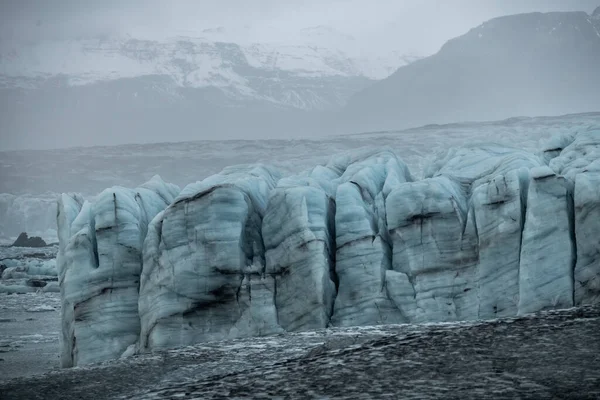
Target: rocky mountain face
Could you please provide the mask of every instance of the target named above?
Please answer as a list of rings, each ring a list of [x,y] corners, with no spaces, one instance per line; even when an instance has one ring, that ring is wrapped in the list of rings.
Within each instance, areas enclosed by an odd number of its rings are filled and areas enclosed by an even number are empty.
[[[340,109],[350,96],[416,58],[393,53],[386,57],[367,58],[351,55],[337,48],[308,43],[278,44],[238,44],[199,38],[180,37],[162,41],[113,38],[100,38],[18,45],[0,42],[0,105],[3,111],[3,124],[15,142],[8,145],[29,148],[43,144],[52,148],[51,137],[65,137],[72,145],[114,142],[126,133],[129,141],[157,141],[176,130],[178,139],[197,139],[197,129],[209,130],[231,137],[264,136],[264,131],[273,132],[276,125],[281,132],[287,127],[296,127],[315,113]],[[323,32],[311,30],[307,35]]]
[[[584,12],[564,12],[520,14],[493,19],[446,43],[438,53],[403,67],[389,77],[378,82],[352,97],[340,120],[340,126],[354,126],[354,130],[381,130],[435,123],[471,120],[493,120],[522,115],[551,115],[600,109],[600,75],[597,71],[600,60],[600,8],[590,15]]]

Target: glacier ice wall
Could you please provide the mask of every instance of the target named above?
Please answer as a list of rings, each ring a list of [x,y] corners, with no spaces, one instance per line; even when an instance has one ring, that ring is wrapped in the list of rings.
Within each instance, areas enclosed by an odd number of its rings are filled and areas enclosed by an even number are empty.
[[[339,326],[391,323],[468,320],[512,316],[546,309],[599,302],[600,293],[600,130],[589,129],[550,139],[536,154],[516,148],[491,144],[474,144],[449,150],[427,167],[424,179],[414,180],[405,164],[388,148],[335,155],[329,163],[285,178],[277,170],[263,165],[235,166],[187,187],[180,193],[156,179],[152,190],[114,188],[104,192],[93,204],[71,195],[59,199],[60,274],[63,299],[62,365],[76,365],[117,357],[123,352],[148,351],[212,340]]]
[[[475,189],[471,198],[470,219],[471,226],[476,228],[478,256],[477,269],[477,277],[479,296],[477,317],[484,319],[516,315],[518,310],[520,253],[521,249],[522,233],[525,221],[525,213],[527,205],[527,195],[529,179],[529,171],[525,166],[494,177],[489,182],[482,184]]]
[[[74,221],[78,216],[83,206],[84,202],[83,197],[78,194],[69,193],[60,195],[57,202],[57,227],[59,242],[59,247],[56,262],[62,301],[62,321],[68,321],[68,328],[65,327],[64,322],[61,326],[60,342],[61,348],[60,360],[63,367],[72,366],[73,363],[71,351],[72,345],[67,344],[72,340],[72,332],[70,332],[71,322],[73,319],[73,308],[65,304],[65,288],[64,281],[67,263],[65,256],[66,246],[74,232],[72,230]]]
[[[402,297],[412,293],[414,298],[410,301],[403,297],[398,303],[398,308],[402,310],[406,321],[420,322],[433,320],[440,321],[474,318],[475,302],[471,297],[477,293],[473,288],[475,284],[475,271],[473,267],[477,260],[475,236],[466,231],[466,198],[460,184],[444,175],[415,182],[400,184],[389,196],[387,204],[387,215],[393,250],[392,265],[394,279],[387,282],[388,289]],[[398,282],[399,278],[398,274],[403,274],[406,278],[400,282],[402,287],[394,287]]]
[[[565,308],[573,305],[573,271],[575,255],[571,232],[570,200],[572,196],[569,181],[557,175],[548,166],[532,168],[528,193],[526,218],[522,236],[519,277],[519,313],[535,312],[549,305]]]
[[[269,195],[279,178],[279,173],[268,167],[258,165],[227,168],[221,173],[187,186],[171,204],[151,222],[144,246],[144,263],[139,292],[139,313],[141,320],[140,349],[154,349],[230,337],[266,334],[280,331],[277,324],[276,310],[273,303],[274,287],[273,277],[265,272],[265,252],[261,229]]]
[[[331,317],[336,291],[334,271],[335,253],[335,180],[340,177],[335,170],[325,167],[317,167],[302,176],[294,176],[281,179],[270,195],[262,227],[262,232],[265,248],[265,270],[268,276],[272,277],[274,286],[273,304],[276,313],[278,328],[289,331],[315,329],[326,327]]]
[[[572,187],[572,212],[570,216],[575,264],[572,272],[574,289],[573,303],[577,305],[594,303],[600,301],[600,136],[600,132],[596,129],[591,128],[574,136],[569,136],[557,146],[560,150],[559,154],[549,161],[549,166],[558,174],[565,177]]]
[[[79,208],[82,199],[76,197],[62,196],[59,200],[58,226],[60,235],[59,256],[59,268],[62,305],[61,362],[63,366],[79,365],[102,361],[120,356],[128,346],[136,342],[139,335],[138,290],[142,264],[142,246],[150,220],[171,203],[179,191],[176,186],[165,183],[157,176],[135,190],[117,187],[103,191],[94,202],[84,202],[78,215],[69,225],[75,210]]]
[[[600,171],[593,173],[583,173],[576,176],[574,191],[575,229],[575,246],[577,253],[576,264],[574,270],[574,305],[597,303],[600,299],[600,198]]]
[[[372,154],[363,154],[360,160],[351,163],[340,178],[340,183],[336,192],[335,236],[336,253],[335,272],[340,283],[331,322],[335,326],[344,326],[367,325],[402,322],[401,316],[385,293],[385,272],[391,269],[391,243],[388,231],[385,202],[392,188],[401,183],[412,180],[407,167],[390,149]]]

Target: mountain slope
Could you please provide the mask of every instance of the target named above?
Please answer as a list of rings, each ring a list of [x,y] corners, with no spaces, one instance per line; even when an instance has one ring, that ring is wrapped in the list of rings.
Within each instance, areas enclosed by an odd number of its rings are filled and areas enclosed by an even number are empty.
[[[89,39],[58,42],[47,42],[25,46],[3,44],[0,59],[0,87],[7,89],[39,89],[51,80],[59,88],[80,87],[126,79],[145,78],[158,76],[168,81],[173,89],[188,88],[200,89],[214,88],[233,103],[237,101],[258,101],[272,103],[276,105],[308,110],[335,108],[343,105],[349,94],[368,83],[371,79],[367,70],[340,51],[301,45],[273,46],[262,44],[241,45],[233,43],[212,42],[191,38],[177,38],[163,42],[131,39]]]
[[[111,144],[173,140],[192,140],[210,137],[229,138],[272,137],[313,131],[323,112],[342,108],[349,97],[414,58],[391,52],[387,57],[366,59],[335,48],[315,45],[309,35],[305,43],[277,44],[230,43],[200,38],[179,37],[162,41],[110,38],[85,39],[27,44],[0,42],[0,117],[4,149],[56,147]],[[318,28],[308,33],[329,34]]]
[[[466,120],[493,120],[519,115],[553,115],[565,113],[600,110],[600,75],[597,70],[600,63],[600,8],[590,15],[583,12],[539,13],[515,15],[493,19],[446,43],[438,53],[400,68],[397,72],[352,97],[342,115],[344,120],[350,121],[353,131],[389,129],[416,125]]]

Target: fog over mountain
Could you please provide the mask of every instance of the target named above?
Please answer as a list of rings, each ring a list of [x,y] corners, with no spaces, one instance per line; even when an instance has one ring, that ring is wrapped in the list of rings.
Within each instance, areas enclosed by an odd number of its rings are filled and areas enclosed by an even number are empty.
[[[490,119],[514,116],[592,111],[597,110],[595,82],[584,77],[593,73],[598,54],[594,31],[598,23],[588,23],[596,1],[573,2],[551,1],[512,2],[463,0],[451,3],[436,1],[353,1],[303,2],[262,0],[250,3],[232,0],[219,2],[181,0],[173,3],[124,1],[92,2],[26,0],[4,2],[0,7],[0,132],[3,150],[55,148],[94,145],[190,140],[276,138],[300,138],[383,129],[398,129],[423,124],[469,119]],[[580,14],[555,14],[501,19],[468,31],[482,22],[501,15],[537,11],[574,11]],[[528,53],[533,60],[532,48],[544,53],[533,62],[526,62]],[[447,102],[466,111],[457,113]],[[502,66],[493,60],[502,56]],[[509,91],[511,85],[523,89]],[[474,98],[469,88],[479,92]],[[477,99],[472,105],[466,97]],[[510,45],[518,38],[518,47]]]
[[[352,98],[341,118],[343,130],[350,124],[357,130],[377,130],[456,121],[493,120],[523,115],[552,115],[600,110],[600,75],[597,70],[600,63],[600,6],[591,15],[584,12],[532,13],[502,17],[490,20],[472,29],[468,33],[447,42],[437,54],[401,68],[388,78],[374,84]]]

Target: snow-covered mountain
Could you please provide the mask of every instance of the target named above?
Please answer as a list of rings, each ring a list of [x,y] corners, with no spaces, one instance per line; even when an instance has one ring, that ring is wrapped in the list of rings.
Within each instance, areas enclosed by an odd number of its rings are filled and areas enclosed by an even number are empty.
[[[351,38],[322,27],[316,27],[276,42],[256,42],[250,33],[245,40],[243,28],[233,34],[222,29],[213,29],[200,33],[200,37],[180,36],[169,39],[121,37],[88,38],[30,43],[0,42],[0,118],[4,149],[54,148],[84,145],[99,145],[165,141],[165,137],[178,141],[211,138],[232,139],[276,137],[309,134],[324,130],[321,120],[327,112],[341,109],[351,96],[416,58],[396,52],[360,51]]]
[[[372,80],[384,78],[400,67],[416,58],[393,52],[384,56],[378,55],[369,56],[353,55],[339,48],[339,41],[323,39],[327,34],[336,36],[324,27],[316,27],[303,32],[305,40],[291,38],[289,43],[236,43],[223,41],[222,29],[207,31],[205,37],[198,38],[182,36],[163,40],[141,40],[133,38],[93,38],[59,41],[47,41],[29,44],[1,43],[0,48],[0,85],[4,88],[36,89],[50,79],[60,78],[61,84],[71,87],[109,82],[114,80],[157,76],[169,78],[174,88],[215,88],[231,100],[257,100],[307,110],[336,108],[344,104],[349,95]],[[315,86],[321,86],[322,90],[316,90]],[[345,44],[346,50],[352,46]]]

